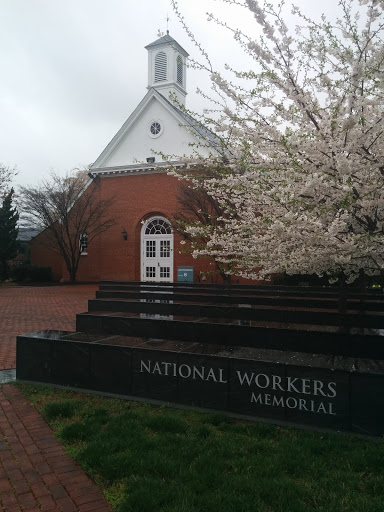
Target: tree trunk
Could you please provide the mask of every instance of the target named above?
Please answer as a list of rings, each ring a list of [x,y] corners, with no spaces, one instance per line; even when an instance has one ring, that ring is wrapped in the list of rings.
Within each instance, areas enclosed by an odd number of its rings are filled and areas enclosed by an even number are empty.
[[[4,281],[7,279],[8,275],[8,266],[6,261],[0,261],[0,281]]]
[[[339,322],[339,332],[345,333],[349,333],[349,328],[346,324],[347,303],[347,299],[346,280],[344,272],[341,272],[339,279],[339,298],[338,302]]]
[[[359,314],[364,316],[365,312],[365,295],[367,290],[366,283],[366,278],[365,274],[364,269],[360,269],[359,273],[360,275],[359,281],[360,289],[359,313]],[[362,327],[360,331],[362,335],[364,332],[364,327]]]

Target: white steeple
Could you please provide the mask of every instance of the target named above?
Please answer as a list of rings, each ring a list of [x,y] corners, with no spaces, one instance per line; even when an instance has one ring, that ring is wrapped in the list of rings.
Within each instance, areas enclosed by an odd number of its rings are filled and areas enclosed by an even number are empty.
[[[172,97],[174,94],[180,104],[185,105],[186,89],[186,62],[188,54],[169,34],[168,30],[166,35],[150,44],[145,47],[148,51],[148,88],[154,88],[167,99],[172,101]]]

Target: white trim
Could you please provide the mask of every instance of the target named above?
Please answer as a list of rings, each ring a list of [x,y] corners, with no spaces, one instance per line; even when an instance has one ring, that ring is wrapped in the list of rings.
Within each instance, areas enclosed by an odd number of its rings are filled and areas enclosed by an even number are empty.
[[[92,168],[92,172],[97,176],[105,177],[112,176],[122,176],[142,174],[149,174],[169,172],[172,168],[183,169],[188,169],[201,167],[201,164],[194,162],[188,164],[180,161],[162,162],[154,164],[138,164],[126,166],[105,167],[97,168]]]
[[[187,130],[190,127],[193,129],[192,125],[188,127],[188,123],[166,99],[155,88],[151,88],[138,106],[109,143],[92,165],[90,169],[92,171],[104,168],[104,165],[108,160],[119,145],[125,138],[130,129],[133,127],[139,117],[147,107],[151,101],[157,101],[176,119],[180,126],[186,126]],[[166,84],[165,87],[169,87]]]
[[[153,119],[148,123],[148,127],[147,132],[149,136],[150,137],[154,139],[159,137],[163,134],[164,130],[164,123],[162,120],[158,119]],[[152,133],[151,128],[154,123],[157,123],[160,127],[160,131],[157,133],[156,134]]]

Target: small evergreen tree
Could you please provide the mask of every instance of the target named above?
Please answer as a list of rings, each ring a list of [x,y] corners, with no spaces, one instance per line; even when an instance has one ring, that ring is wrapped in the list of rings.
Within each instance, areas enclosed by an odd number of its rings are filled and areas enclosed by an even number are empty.
[[[7,166],[0,162],[0,201],[5,198],[8,193],[9,193],[11,184],[14,178],[18,173],[15,167],[13,168]]]
[[[13,187],[10,192],[4,197],[0,211],[0,280],[5,280],[8,276],[8,260],[12,259],[17,255],[18,245],[17,239],[18,231],[17,223],[19,218],[19,216],[16,208],[12,206],[12,201],[14,192]]]

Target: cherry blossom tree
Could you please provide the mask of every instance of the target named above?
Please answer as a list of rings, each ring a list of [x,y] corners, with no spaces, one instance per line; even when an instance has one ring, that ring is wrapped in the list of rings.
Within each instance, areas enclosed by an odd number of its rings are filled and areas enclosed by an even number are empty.
[[[212,14],[208,18],[227,29],[252,60],[252,70],[239,70],[228,67],[224,74],[216,71],[202,49],[203,61],[194,64],[210,73],[214,94],[212,111],[205,114],[210,127],[221,139],[226,155],[226,169],[232,171],[204,182],[205,189],[220,205],[224,212],[225,223],[211,227],[206,247],[194,250],[196,255],[210,255],[236,269],[236,273],[253,278],[268,278],[278,272],[326,275],[333,279],[343,274],[352,283],[361,272],[371,275],[380,274],[384,268],[384,11],[384,0],[338,0],[332,22],[324,15],[317,22],[293,6],[290,13],[297,19],[295,31],[287,25],[287,6],[285,2],[272,2],[253,0],[221,0],[238,8],[244,7],[254,19],[256,38],[229,27]],[[222,158],[211,158],[209,162],[202,160],[201,164],[211,167],[223,167]],[[205,226],[190,225],[189,236],[201,236]],[[176,1],[173,6],[187,30]],[[212,112],[221,111],[216,119]]]

